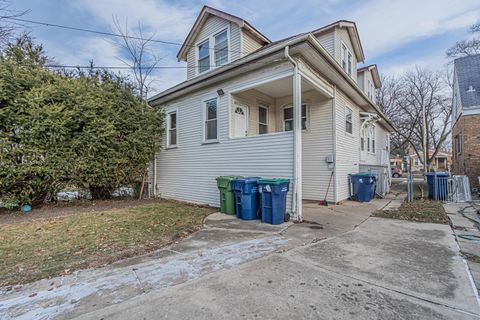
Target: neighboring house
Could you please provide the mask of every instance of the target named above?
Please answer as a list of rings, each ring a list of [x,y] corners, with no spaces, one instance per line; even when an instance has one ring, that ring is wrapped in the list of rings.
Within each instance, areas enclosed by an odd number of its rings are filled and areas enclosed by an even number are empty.
[[[480,54],[456,59],[454,62],[454,91],[452,103],[452,123],[453,167],[453,173],[459,175],[468,175],[471,188],[480,188],[478,178],[480,175],[480,66]]]
[[[443,149],[438,151],[430,164],[429,171],[432,170],[438,172],[450,172],[452,165],[452,152],[446,149]],[[419,151],[420,159],[412,147],[407,152],[412,160],[412,172],[423,172],[423,164],[421,160],[423,157],[423,152]],[[431,149],[429,152],[429,159],[433,155],[435,150]]]
[[[209,7],[204,6],[177,56],[179,60],[187,62],[187,80],[151,98],[148,103],[155,106],[162,106],[166,114],[166,134],[163,150],[157,155],[149,173],[150,182],[154,187],[150,190],[156,196],[218,206],[219,198],[215,177],[223,175],[235,175],[289,178],[291,183],[287,204],[288,211],[294,213],[294,218],[302,219],[302,200],[319,200],[325,197],[330,178],[332,182],[327,200],[338,202],[349,198],[349,174],[365,170],[375,170],[389,177],[389,134],[394,128],[374,103],[374,91],[380,84],[376,65],[357,69],[357,63],[365,59],[355,22],[339,21],[315,30],[273,42],[243,19]]]

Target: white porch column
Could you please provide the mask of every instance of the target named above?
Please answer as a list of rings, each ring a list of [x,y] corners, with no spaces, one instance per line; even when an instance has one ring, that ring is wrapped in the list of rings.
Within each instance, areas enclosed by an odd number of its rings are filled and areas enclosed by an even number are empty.
[[[295,172],[294,176],[296,180],[295,182],[296,188],[293,189],[296,191],[295,198],[295,213],[294,220],[299,221],[303,221],[302,202],[302,133],[302,109],[301,86],[301,76],[296,67],[295,69],[293,81],[293,98],[294,120],[294,160]]]

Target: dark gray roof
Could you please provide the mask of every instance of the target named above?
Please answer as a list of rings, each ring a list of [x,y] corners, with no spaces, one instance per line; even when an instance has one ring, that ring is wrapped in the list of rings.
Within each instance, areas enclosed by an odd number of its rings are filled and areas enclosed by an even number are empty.
[[[454,61],[454,67],[456,80],[458,84],[459,93],[461,101],[462,107],[466,108],[480,105],[480,54],[459,58]]]

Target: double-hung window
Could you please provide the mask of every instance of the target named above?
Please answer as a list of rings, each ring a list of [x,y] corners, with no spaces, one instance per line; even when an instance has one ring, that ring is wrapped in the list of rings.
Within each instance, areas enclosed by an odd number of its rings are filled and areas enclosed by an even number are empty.
[[[350,134],[353,134],[353,122],[352,109],[348,107],[345,107],[345,131]]]
[[[375,136],[376,134],[375,130],[375,126],[371,125],[368,130],[368,135],[367,150],[368,152],[375,153],[376,145],[376,140]]]
[[[168,134],[167,141],[167,147],[175,147],[177,144],[177,115],[176,110],[172,112],[168,113],[167,124],[167,136]]]
[[[352,75],[353,65],[353,57],[351,53],[348,49],[346,45],[343,42],[341,45],[341,65],[345,72],[347,72],[350,76]]]
[[[228,61],[228,38],[227,29],[214,37],[215,45],[214,44],[215,51],[214,49],[215,55],[215,64],[216,66],[220,66],[227,63]]]
[[[207,40],[198,45],[198,73],[201,73],[209,70],[210,68],[210,57],[209,40]]]
[[[268,107],[259,105],[261,106],[258,106],[258,112],[259,112],[258,116],[259,122],[259,134],[264,134],[268,133]]]
[[[205,102],[205,141],[213,141],[217,140],[218,135],[217,126],[217,99],[213,99]]]
[[[284,127],[284,131],[292,131],[294,127],[294,116],[293,107],[291,106],[283,109]],[[306,130],[307,128],[307,108],[306,104],[302,104],[301,108],[301,116],[302,130]]]
[[[347,69],[347,60],[348,50],[345,44],[342,43],[341,53],[341,57],[342,67],[346,72]]]

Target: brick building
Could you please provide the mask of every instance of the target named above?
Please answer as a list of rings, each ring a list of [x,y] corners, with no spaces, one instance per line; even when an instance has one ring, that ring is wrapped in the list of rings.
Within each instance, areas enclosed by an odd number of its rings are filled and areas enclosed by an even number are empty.
[[[479,189],[480,163],[480,54],[456,59],[454,62],[454,91],[452,103],[452,120],[453,174],[466,175],[469,177],[471,187]]]

